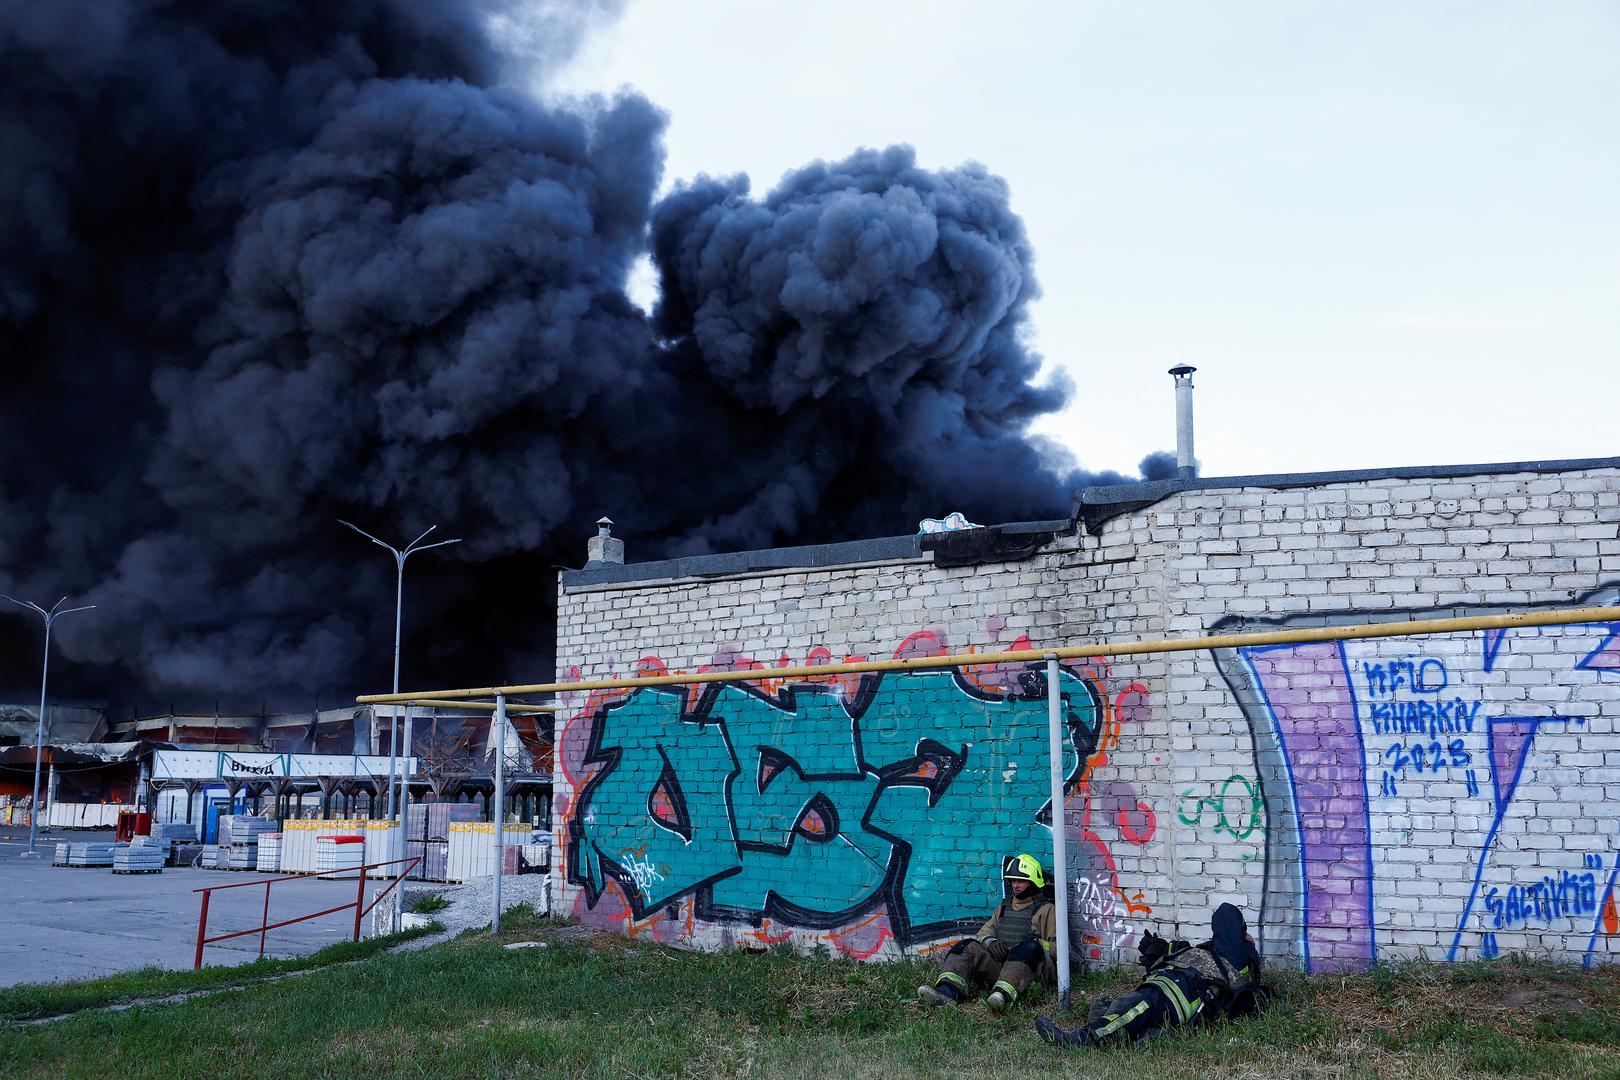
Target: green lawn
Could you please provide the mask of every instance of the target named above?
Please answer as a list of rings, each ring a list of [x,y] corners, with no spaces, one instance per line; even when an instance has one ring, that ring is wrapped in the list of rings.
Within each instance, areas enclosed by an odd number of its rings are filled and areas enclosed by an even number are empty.
[[[98,979],[52,984],[29,984],[0,988],[0,1021],[35,1019],[126,1002],[221,987],[245,985],[287,974],[363,959],[412,939],[438,931],[437,924],[376,938],[338,942],[307,955],[283,959],[266,958],[234,966],[209,966],[196,970],[175,970],[150,967]]]
[[[139,1077],[210,1076],[532,1076],[651,1077],[655,1076],[1086,1077],[1319,1076],[1620,1076],[1620,1024],[1615,1011],[1620,972],[1508,963],[1412,968],[1349,978],[1279,977],[1282,999],[1265,1018],[1162,1039],[1145,1050],[1059,1053],[1033,1039],[1032,1017],[1053,1008],[1051,997],[1030,1001],[1004,1020],[978,1006],[927,1011],[913,1001],[924,968],[771,954],[694,954],[565,929],[518,914],[500,941],[546,939],[548,947],[506,951],[486,934],[473,934],[417,952],[377,955],[366,962],[177,1004],[82,1016],[39,1027],[0,1024],[0,1057],[11,1075]],[[1086,975],[1075,987],[1078,1000],[1132,982],[1130,971]]]

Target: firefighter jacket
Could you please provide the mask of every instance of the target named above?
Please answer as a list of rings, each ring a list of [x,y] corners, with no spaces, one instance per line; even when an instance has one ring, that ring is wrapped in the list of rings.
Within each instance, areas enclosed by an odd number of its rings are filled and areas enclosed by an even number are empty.
[[[1004,899],[975,936],[981,943],[995,937],[1012,949],[1031,937],[1040,941],[1044,949],[1049,952],[1055,939],[1056,917],[1055,906],[1049,898],[1037,896],[1024,901],[1013,898]]]
[[[1258,975],[1258,959],[1247,956],[1223,957],[1211,941],[1200,945],[1173,951],[1161,966],[1195,972],[1208,982],[1217,985],[1229,993],[1238,991],[1254,983]]]

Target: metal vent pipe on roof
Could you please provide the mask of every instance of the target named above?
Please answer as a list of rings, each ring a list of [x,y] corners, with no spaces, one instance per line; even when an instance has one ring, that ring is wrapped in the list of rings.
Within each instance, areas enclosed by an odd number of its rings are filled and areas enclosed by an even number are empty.
[[[598,533],[588,541],[587,568],[609,565],[622,565],[624,561],[624,541],[611,535],[612,520],[605,516],[597,520]]]
[[[1196,472],[1194,451],[1193,408],[1193,388],[1192,375],[1197,369],[1184,363],[1169,370],[1175,381],[1177,425],[1177,476],[1184,479],[1192,478]]]

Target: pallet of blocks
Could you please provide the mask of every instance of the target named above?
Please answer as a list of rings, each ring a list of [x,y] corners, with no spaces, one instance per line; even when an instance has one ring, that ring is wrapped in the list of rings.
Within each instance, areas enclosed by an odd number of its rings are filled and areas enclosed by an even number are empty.
[[[365,838],[359,835],[332,835],[316,837],[316,867],[318,873],[327,873],[330,878],[353,878],[359,876],[359,868],[365,864]]]
[[[59,842],[54,845],[53,866],[68,866],[69,853],[71,845],[67,842]]]
[[[280,851],[283,834],[279,832],[266,832],[259,835],[256,869],[260,872],[276,873],[280,871]]]
[[[168,844],[131,843],[118,846],[114,853],[112,868],[114,874],[133,874],[160,873],[167,858]]]
[[[280,828],[280,823],[274,819],[253,815],[221,815],[219,819],[219,843],[223,846],[256,843],[259,835],[265,832],[275,831]]]
[[[360,834],[363,821],[351,819],[302,819],[283,822],[280,855],[282,873],[317,873],[316,854],[317,839],[322,836],[351,835]]]
[[[407,855],[421,860],[409,875],[412,880],[422,880],[438,882],[446,881],[448,862],[448,840],[440,839],[414,840],[407,842]]]
[[[491,822],[458,822],[450,824],[446,874],[449,881],[460,882],[493,875],[496,867],[494,849],[496,824]],[[531,841],[532,825],[524,824],[505,824],[502,830],[502,874],[516,874],[521,866],[521,847]]]
[[[110,842],[87,842],[69,844],[68,858],[66,865],[73,867],[87,868],[92,867],[110,867],[113,863],[115,844]]]
[[[280,859],[282,873],[313,873],[315,868],[314,845],[317,830],[329,824],[328,822],[312,820],[291,820],[283,823]]]
[[[152,849],[160,854],[167,861],[170,857],[173,846],[172,842],[166,837],[145,835],[137,835],[132,838],[129,846]]]
[[[257,869],[258,844],[239,842],[219,847],[216,863],[218,869],[233,871],[252,871]]]
[[[410,804],[407,813],[408,834],[405,855],[423,860],[409,874],[415,880],[448,881],[448,829],[453,822],[477,822],[481,817],[481,808],[472,803],[425,802]]]
[[[361,833],[365,839],[365,864],[387,863],[404,858],[402,834],[398,821],[382,819],[374,819],[361,822]],[[377,867],[367,872],[367,876],[373,878],[393,878],[403,870],[403,864],[397,863],[393,865]]]
[[[196,828],[193,824],[181,822],[154,822],[151,827],[151,837],[156,840],[166,840],[173,844],[197,842]]]
[[[407,810],[408,839],[416,841],[447,840],[449,824],[456,822],[476,822],[482,819],[481,807],[473,803],[421,802],[411,804]]]

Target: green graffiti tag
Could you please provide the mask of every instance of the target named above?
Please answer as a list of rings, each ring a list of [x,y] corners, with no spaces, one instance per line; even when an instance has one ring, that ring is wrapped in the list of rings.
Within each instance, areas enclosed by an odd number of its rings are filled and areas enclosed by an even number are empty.
[[[1191,788],[1181,793],[1178,809],[1178,818],[1183,824],[1197,827],[1205,824],[1205,815],[1210,815],[1207,827],[1217,835],[1225,834],[1236,840],[1246,840],[1258,830],[1264,839],[1264,801],[1258,789],[1242,775],[1231,775],[1221,786],[1217,795],[1199,798],[1196,789]]]
[[[1045,674],[1032,669],[1004,696],[989,695],[950,672],[866,679],[849,699],[817,683],[768,694],[749,684],[709,684],[693,704],[683,688],[648,688],[600,708],[593,717],[586,763],[602,766],[583,786],[569,822],[569,874],[594,908],[610,879],[639,917],[687,896],[695,897],[700,918],[758,922],[762,917],[806,927],[835,926],[864,911],[884,907],[896,937],[904,941],[942,937],[981,917],[1000,894],[999,862],[1006,853],[1050,847]],[[1100,710],[1091,685],[1065,671],[1060,686],[1066,730],[1064,772],[1072,781],[1097,743]]]

